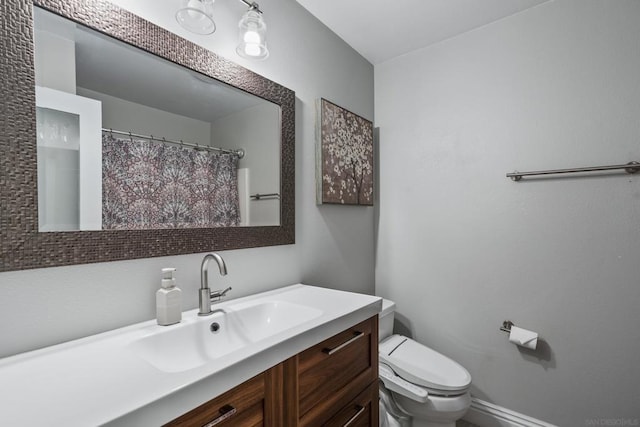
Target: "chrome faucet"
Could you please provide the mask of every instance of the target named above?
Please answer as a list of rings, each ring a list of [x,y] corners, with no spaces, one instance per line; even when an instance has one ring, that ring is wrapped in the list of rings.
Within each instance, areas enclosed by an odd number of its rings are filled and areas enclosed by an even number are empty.
[[[201,265],[201,287],[199,291],[199,309],[198,316],[206,316],[212,314],[211,303],[219,300],[226,295],[226,293],[232,289],[231,287],[221,290],[211,291],[209,287],[208,278],[208,265],[210,260],[215,260],[218,265],[220,273],[223,276],[227,275],[227,270],[226,265],[222,257],[215,253],[210,253],[205,256]]]

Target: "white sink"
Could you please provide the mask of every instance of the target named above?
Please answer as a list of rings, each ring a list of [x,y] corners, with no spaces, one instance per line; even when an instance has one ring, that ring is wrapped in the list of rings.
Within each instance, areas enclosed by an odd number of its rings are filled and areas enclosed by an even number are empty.
[[[196,368],[241,349],[248,345],[263,340],[322,315],[322,311],[315,308],[285,301],[271,300],[269,301],[253,301],[227,305],[215,310],[212,315],[200,317],[192,313],[179,324],[163,327],[152,327],[149,334],[129,344],[128,349],[158,369],[165,372],[180,372]]]
[[[256,342],[284,331],[298,325],[321,316],[323,313],[320,309],[304,305],[283,301],[273,300],[275,301],[255,302],[249,302],[233,305],[225,310],[228,315],[232,333],[242,336],[252,342]]]

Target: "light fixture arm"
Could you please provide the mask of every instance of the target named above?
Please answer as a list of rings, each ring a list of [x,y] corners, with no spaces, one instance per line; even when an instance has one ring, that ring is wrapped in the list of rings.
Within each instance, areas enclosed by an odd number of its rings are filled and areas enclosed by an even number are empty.
[[[239,0],[250,8],[250,10],[254,10],[262,14],[262,12],[259,8],[259,4],[253,1],[243,0]]]

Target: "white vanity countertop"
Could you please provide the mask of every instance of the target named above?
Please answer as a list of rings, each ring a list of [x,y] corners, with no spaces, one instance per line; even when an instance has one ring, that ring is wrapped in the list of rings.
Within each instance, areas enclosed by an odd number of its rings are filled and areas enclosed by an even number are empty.
[[[213,309],[221,309],[242,303],[261,300],[274,300],[308,306],[321,311],[321,315],[263,339],[246,345],[212,361],[182,372],[163,372],[130,350],[131,345],[143,338],[166,330],[175,326],[157,326],[155,319],[93,336],[14,356],[0,360],[0,425],[16,427],[43,424],[68,427],[102,425],[116,426],[161,425],[192,409],[307,348],[378,313],[383,301],[378,297],[298,284],[246,297],[215,304]],[[197,317],[197,309],[183,313],[183,322],[197,322],[207,318]]]

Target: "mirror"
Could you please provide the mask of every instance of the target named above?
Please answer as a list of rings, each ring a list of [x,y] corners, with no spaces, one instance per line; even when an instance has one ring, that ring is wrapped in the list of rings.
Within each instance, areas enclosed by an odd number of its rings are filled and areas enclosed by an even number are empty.
[[[278,105],[156,56],[37,7],[34,11],[34,57],[35,61],[39,231],[182,228],[279,225],[280,109]]]
[[[295,92],[220,57],[106,1],[98,0],[33,0],[33,10],[21,0],[5,0],[0,7],[3,24],[0,28],[0,42],[6,55],[0,66],[3,97],[0,119],[0,236],[1,246],[0,271],[161,256],[295,243],[294,204]],[[237,171],[248,167],[250,177],[262,167],[273,176],[268,187],[257,188],[249,183],[248,194],[277,194],[281,198],[256,201],[261,207],[273,204],[270,220],[254,219],[255,209],[250,205],[248,219],[225,223],[195,221],[161,226],[141,215],[132,215],[138,222],[118,228],[104,227],[104,192],[97,189],[106,185],[104,161],[87,163],[81,158],[105,154],[105,140],[114,144],[138,143],[172,152],[187,153],[189,158],[205,155],[209,157],[233,157],[239,148],[246,153],[244,159],[237,159],[236,174],[228,173],[224,175],[239,188],[244,185]],[[100,60],[117,63],[110,74],[97,71],[105,65],[86,58],[82,45],[86,43],[101,43],[98,52],[111,50],[127,60],[114,61],[105,54]],[[131,87],[127,79],[135,73],[128,62],[142,64],[147,73]],[[158,75],[165,75],[160,84],[166,90],[143,94],[138,89],[149,88]],[[45,47],[40,46],[42,31],[60,31],[63,41],[45,37]],[[128,114],[130,110],[143,111],[158,110],[160,115],[140,117]],[[72,46],[61,52],[46,45],[56,41],[63,45],[72,40]],[[45,71],[47,65],[73,70],[66,78],[62,73]],[[249,119],[246,112],[252,109],[267,111],[266,115]],[[256,124],[252,137],[242,133],[249,121]],[[212,104],[211,99],[225,98],[224,106]],[[145,121],[165,125],[161,127],[139,125]],[[59,60],[73,52],[74,62]],[[86,134],[93,143],[83,150]],[[46,26],[56,22],[61,24],[57,30]],[[197,88],[196,93],[187,94],[186,87]],[[201,149],[212,145],[225,151]],[[170,122],[167,117],[181,116],[177,122]],[[237,106],[235,110],[224,110],[230,103]],[[155,69],[167,66],[167,75]],[[186,147],[192,141],[200,151]],[[258,164],[250,163],[256,159],[269,161]],[[82,210],[85,204],[92,206],[88,211]],[[66,186],[74,191],[60,192]],[[95,55],[96,47],[86,51]],[[236,209],[241,211],[239,195]]]

